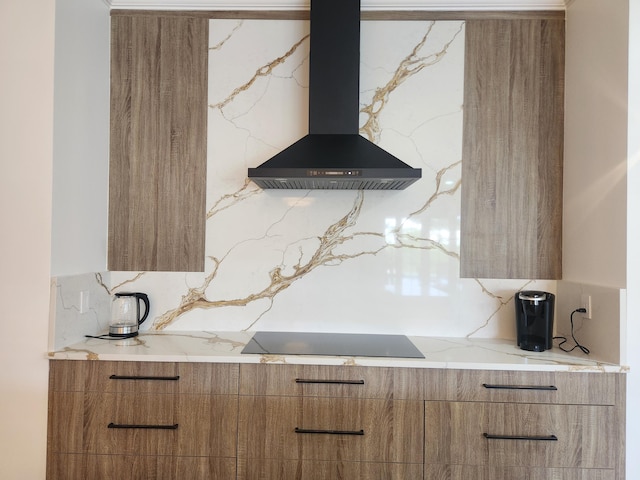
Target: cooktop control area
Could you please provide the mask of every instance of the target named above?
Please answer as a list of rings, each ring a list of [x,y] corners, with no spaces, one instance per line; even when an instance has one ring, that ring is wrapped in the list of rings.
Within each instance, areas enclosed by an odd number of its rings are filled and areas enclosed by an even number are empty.
[[[242,351],[242,354],[270,354],[293,355],[346,356],[381,357],[411,358],[426,358],[405,335],[367,334],[326,333],[306,332],[256,332]]]

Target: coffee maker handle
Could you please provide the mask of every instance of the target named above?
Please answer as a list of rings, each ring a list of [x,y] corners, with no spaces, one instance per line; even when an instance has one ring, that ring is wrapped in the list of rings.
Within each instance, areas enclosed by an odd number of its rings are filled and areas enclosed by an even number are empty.
[[[149,299],[147,294],[143,293],[136,293],[135,296],[137,297],[138,301],[142,300],[145,306],[145,311],[143,316],[139,319],[138,324],[139,325],[140,325],[145,321],[149,314],[150,304]]]

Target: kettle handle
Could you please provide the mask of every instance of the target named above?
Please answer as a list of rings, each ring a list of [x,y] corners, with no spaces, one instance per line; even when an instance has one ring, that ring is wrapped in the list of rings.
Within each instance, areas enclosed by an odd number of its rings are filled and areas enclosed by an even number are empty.
[[[136,293],[134,294],[138,300],[142,300],[145,306],[145,311],[143,316],[139,319],[138,324],[139,325],[140,325],[145,321],[149,314],[150,304],[149,299],[147,294],[143,293]]]

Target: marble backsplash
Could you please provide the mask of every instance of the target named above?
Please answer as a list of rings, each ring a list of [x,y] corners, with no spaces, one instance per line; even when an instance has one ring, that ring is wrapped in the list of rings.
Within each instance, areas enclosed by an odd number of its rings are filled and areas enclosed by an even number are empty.
[[[422,168],[423,178],[404,191],[263,191],[247,180],[247,168],[257,166],[307,133],[308,63],[308,21],[212,20],[210,26],[206,263],[204,273],[102,272],[52,279],[52,348],[57,349],[108,328],[110,295],[117,291],[143,291],[150,295],[152,313],[141,329],[188,331],[237,331],[270,330],[387,333],[450,337],[515,338],[513,294],[523,288],[555,292],[556,281],[461,279],[459,273],[461,161],[464,58],[464,22],[442,21],[362,22],[360,118],[361,134],[414,167]]]

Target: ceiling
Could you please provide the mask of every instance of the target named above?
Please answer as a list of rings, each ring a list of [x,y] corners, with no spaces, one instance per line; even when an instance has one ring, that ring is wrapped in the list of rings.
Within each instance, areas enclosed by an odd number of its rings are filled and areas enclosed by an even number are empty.
[[[361,8],[365,11],[387,10],[402,11],[414,11],[418,10],[437,11],[448,11],[463,10],[467,11],[514,10],[564,10],[568,4],[575,0],[429,0],[361,0]],[[120,9],[188,10],[309,10],[310,0],[104,0],[111,8]]]

